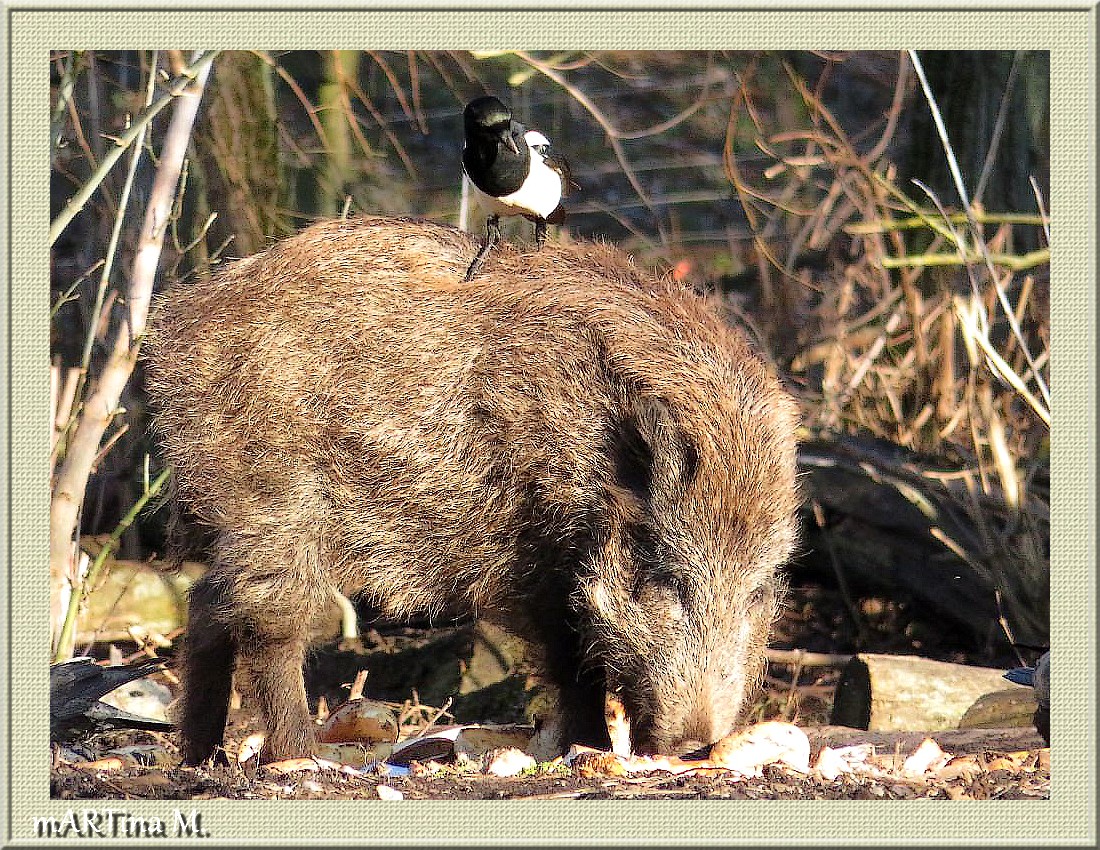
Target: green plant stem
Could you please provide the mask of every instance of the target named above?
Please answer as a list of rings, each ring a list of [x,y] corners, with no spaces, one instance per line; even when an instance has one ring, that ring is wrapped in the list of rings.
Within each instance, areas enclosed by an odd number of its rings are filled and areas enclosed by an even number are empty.
[[[883,268],[924,267],[958,266],[971,264],[984,260],[980,255],[961,256],[957,253],[934,253],[922,255],[910,255],[899,257],[883,257],[882,262]],[[1049,249],[1044,248],[1022,255],[990,254],[988,259],[996,265],[1011,269],[1015,271],[1028,269],[1051,262]]]
[[[117,549],[122,537],[148,502],[159,493],[171,474],[172,470],[169,466],[153,480],[112,532],[90,566],[86,575],[73,589],[69,602],[54,658],[55,663],[68,659],[72,655],[76,620],[80,608],[86,601],[91,589],[95,586],[110,555]]]
[[[166,94],[144,111],[124,134],[116,140],[115,146],[107,153],[94,173],[54,219],[49,229],[48,244],[53,245],[71,221],[81,210],[117,161],[131,144],[133,144],[160,111],[177,97],[181,96],[203,69],[210,64],[220,51],[207,51],[185,69],[171,84]]]
[[[844,231],[852,235],[865,235],[915,229],[927,226],[927,216],[936,215],[931,211],[925,212],[924,217],[916,216],[890,221],[877,221],[861,222],[845,226]],[[1032,214],[1014,213],[978,213],[973,216],[977,222],[983,224],[1016,224],[1042,226],[1045,222],[1042,216]],[[953,223],[960,224],[968,222],[965,213],[956,213],[949,216],[949,220]]]

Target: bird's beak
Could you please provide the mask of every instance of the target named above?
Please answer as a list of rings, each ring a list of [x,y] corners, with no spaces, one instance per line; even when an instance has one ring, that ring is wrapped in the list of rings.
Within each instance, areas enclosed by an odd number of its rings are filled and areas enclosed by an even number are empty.
[[[506,145],[514,154],[518,155],[518,149],[513,136],[509,129],[504,131],[501,135],[502,140]]]

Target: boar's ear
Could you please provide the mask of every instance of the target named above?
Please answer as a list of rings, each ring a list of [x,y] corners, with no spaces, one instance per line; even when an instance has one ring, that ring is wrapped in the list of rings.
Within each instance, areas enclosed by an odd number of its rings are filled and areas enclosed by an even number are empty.
[[[650,397],[637,400],[633,411],[621,420],[613,424],[611,439],[611,456],[614,461],[616,483],[630,491],[645,505],[649,505],[656,465],[660,465],[665,472],[666,465],[672,466],[672,476],[679,479],[684,487],[688,487],[695,476],[699,462],[699,454],[695,441],[676,422],[670,405],[662,399]]]
[[[629,491],[644,505],[649,505],[653,476],[653,449],[641,431],[641,422],[635,417],[629,416],[612,423],[609,445],[610,455],[614,465],[615,484]]]

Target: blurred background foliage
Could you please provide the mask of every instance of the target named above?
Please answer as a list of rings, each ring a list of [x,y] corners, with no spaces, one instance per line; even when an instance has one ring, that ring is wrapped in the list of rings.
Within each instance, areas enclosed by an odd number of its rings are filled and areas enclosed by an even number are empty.
[[[899,610],[944,616],[990,657],[1004,657],[1011,642],[1046,642],[1049,547],[1049,257],[1048,252],[1049,56],[1040,52],[921,52],[927,91],[909,54],[894,52],[257,52],[218,54],[190,140],[158,268],[156,288],[209,275],[226,260],[251,254],[320,218],[365,213],[423,216],[482,232],[482,217],[464,201],[460,166],[463,103],[486,92],[503,97],[521,120],[542,130],[571,162],[578,188],[567,200],[568,219],[556,239],[608,239],[654,269],[712,296],[748,332],[802,402],[805,418],[803,468],[807,501],[804,552],[793,570],[836,584],[855,644],[874,628],[905,631]],[[153,119],[133,181],[105,300],[95,296],[127,174],[113,167],[52,246],[54,463],[61,464],[86,391],[105,362],[114,318],[127,297],[129,263],[171,109]],[[93,175],[144,106],[151,73],[160,89],[185,69],[176,52],[53,52],[51,203],[55,217]],[[79,553],[118,527],[149,485],[140,364],[121,398],[90,475],[66,582],[80,584]],[[161,551],[159,513],[149,513],[117,535],[117,558],[141,560]],[[873,592],[891,599],[885,613],[860,601]],[[946,151],[929,102],[938,108],[950,143]],[[949,164],[953,156],[965,186],[962,199]],[[931,638],[906,631],[910,649]],[[88,339],[93,343],[86,372],[80,364]],[[789,640],[814,644],[811,629]],[[529,227],[505,232],[527,240]]]

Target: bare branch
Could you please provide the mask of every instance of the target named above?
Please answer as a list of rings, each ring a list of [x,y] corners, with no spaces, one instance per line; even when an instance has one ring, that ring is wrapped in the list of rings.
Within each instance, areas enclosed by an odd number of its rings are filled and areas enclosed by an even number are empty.
[[[50,540],[51,572],[57,575],[65,574],[73,556],[80,511],[88,481],[104,434],[116,415],[122,393],[133,371],[146,323],[158,261],[186,151],[213,57],[208,53],[192,61],[195,77],[170,98],[178,99],[162,148],[130,276],[130,285],[126,300],[127,311],[120,323],[109,359],[82,408],[78,423],[57,476],[51,503]],[[58,652],[71,651],[71,647],[59,646]],[[131,141],[141,132],[136,129]]]
[[[184,93],[194,80],[201,76],[204,80],[218,51],[209,51],[198,56],[184,74],[172,82],[167,93],[141,114],[121,137],[117,139],[114,147],[99,164],[92,176],[54,219],[49,230],[48,244],[52,246],[74,217],[78,214],[117,161],[143,130],[164,107]]]

